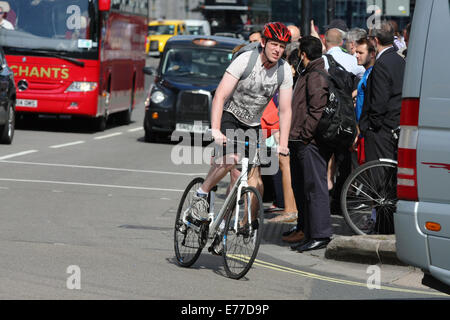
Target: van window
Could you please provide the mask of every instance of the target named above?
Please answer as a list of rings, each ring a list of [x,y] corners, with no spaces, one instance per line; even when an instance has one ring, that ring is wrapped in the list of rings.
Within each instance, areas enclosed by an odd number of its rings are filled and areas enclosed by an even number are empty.
[[[194,35],[204,35],[205,33],[203,26],[189,26],[188,28],[189,34]]]

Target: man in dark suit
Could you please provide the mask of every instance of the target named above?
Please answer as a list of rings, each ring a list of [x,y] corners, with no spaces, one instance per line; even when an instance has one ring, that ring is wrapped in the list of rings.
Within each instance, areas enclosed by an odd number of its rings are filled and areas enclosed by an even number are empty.
[[[394,31],[391,25],[386,22],[382,22],[379,28],[370,30],[369,37],[376,49],[377,53],[377,57],[371,73],[367,81],[367,85],[363,107],[359,125],[365,140],[365,156],[367,162],[381,158],[397,159],[398,140],[394,136],[393,131],[399,127],[402,95],[403,79],[405,67],[405,62],[394,47]],[[375,224],[372,224],[376,231],[380,233],[390,234],[394,233],[394,227],[390,213],[382,211],[380,212],[376,211],[376,217],[374,217],[375,210],[373,211],[371,221],[375,220]],[[379,181],[385,181],[384,171],[376,171],[380,174]]]
[[[394,137],[392,131],[398,128],[400,121],[400,115],[404,72],[405,68],[405,61],[396,51],[393,45],[394,41],[394,31],[391,25],[386,22],[382,22],[379,28],[370,29],[369,38],[377,49],[377,58],[371,74],[368,79],[363,108],[360,121],[360,129],[365,139],[365,145],[366,161],[375,160],[381,158],[397,159],[397,141]]]

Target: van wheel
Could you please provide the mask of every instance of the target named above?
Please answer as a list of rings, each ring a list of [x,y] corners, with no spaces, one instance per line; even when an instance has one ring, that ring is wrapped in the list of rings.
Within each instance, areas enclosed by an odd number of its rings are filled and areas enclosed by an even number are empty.
[[[13,104],[9,102],[8,106],[7,115],[7,121],[5,125],[1,126],[0,125],[0,130],[1,134],[0,141],[1,144],[11,144],[13,140],[15,129],[15,109]]]

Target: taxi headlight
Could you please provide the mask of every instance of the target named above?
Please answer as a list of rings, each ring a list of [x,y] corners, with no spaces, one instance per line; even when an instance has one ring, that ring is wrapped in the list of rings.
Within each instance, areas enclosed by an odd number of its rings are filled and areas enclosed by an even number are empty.
[[[166,96],[160,91],[156,91],[152,93],[151,97],[151,101],[156,104],[160,104],[161,103],[165,100]]]

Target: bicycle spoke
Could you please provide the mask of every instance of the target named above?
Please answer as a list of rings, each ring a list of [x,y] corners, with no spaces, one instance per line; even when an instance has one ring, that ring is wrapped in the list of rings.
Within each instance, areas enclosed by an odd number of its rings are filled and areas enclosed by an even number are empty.
[[[261,236],[262,215],[262,203],[260,195],[256,195],[256,189],[249,187],[242,192],[240,204],[237,211],[233,207],[233,216],[227,220],[226,231],[224,237],[224,263],[226,272],[231,278],[238,279],[245,275],[250,268],[256,256],[259,246]],[[256,221],[261,221],[261,222],[249,222],[252,212],[257,213],[258,217]],[[237,232],[234,228],[234,223],[237,219],[239,225]]]
[[[184,222],[187,217],[191,203],[196,192],[203,182],[203,178],[195,178],[188,186],[183,194],[178,208],[175,225],[174,238],[174,247],[178,265],[185,267],[189,267],[197,260],[203,248],[201,238],[200,232],[198,232]]]
[[[370,175],[366,172],[364,172],[359,176],[356,178],[359,179],[363,180],[364,183],[363,183],[369,190],[367,191],[372,191],[377,197],[381,199],[382,198],[379,194],[377,190],[372,186],[372,178],[369,177],[365,178],[364,175]]]
[[[344,185],[341,199],[344,217],[348,224],[356,233],[361,234],[374,232],[378,233],[383,232],[391,233],[393,226],[393,215],[396,205],[396,166],[392,163],[378,160],[367,163],[360,167],[353,173],[349,177]]]

